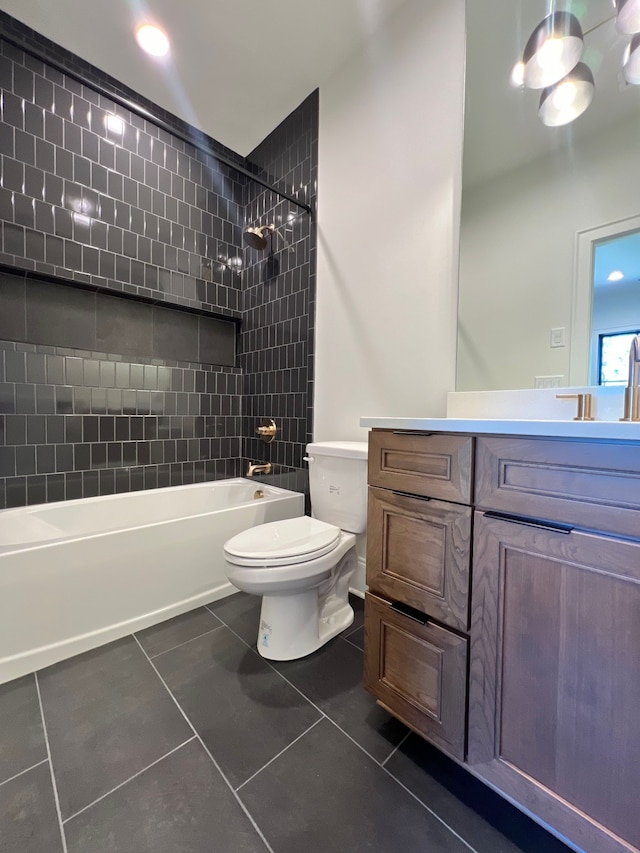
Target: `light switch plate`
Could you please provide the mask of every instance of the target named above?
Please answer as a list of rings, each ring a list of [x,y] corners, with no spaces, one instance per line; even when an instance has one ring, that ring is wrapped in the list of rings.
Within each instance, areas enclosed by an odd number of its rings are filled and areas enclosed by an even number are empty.
[[[559,327],[557,328],[552,328],[550,336],[550,347],[553,348],[563,347],[567,344],[565,343],[566,333],[566,327]]]

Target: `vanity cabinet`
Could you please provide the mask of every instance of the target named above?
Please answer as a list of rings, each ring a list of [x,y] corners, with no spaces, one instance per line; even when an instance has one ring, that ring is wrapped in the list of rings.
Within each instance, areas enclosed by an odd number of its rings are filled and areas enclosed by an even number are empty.
[[[472,440],[469,436],[433,435],[376,431],[370,434],[367,575],[368,592],[365,597],[365,685],[390,712],[456,758],[464,759],[465,747],[471,536],[471,476]]]
[[[465,449],[466,470],[459,479],[469,483],[469,504],[430,499],[428,487],[418,495],[381,485],[378,459],[385,458],[390,468],[426,451],[420,445],[441,436],[413,434],[407,454],[403,448],[404,437],[376,430],[370,434],[375,449],[393,446],[392,454],[373,456],[370,494],[365,621],[365,683],[382,705],[498,791],[586,853],[638,853],[640,849],[640,473],[640,442],[625,442],[491,436],[445,436]]]

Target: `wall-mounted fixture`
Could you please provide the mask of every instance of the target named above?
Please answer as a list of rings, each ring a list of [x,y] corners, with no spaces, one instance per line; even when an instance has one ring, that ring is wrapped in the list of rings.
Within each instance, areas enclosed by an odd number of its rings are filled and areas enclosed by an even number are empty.
[[[275,438],[277,431],[277,425],[273,419],[263,419],[257,427],[256,432],[265,443],[271,443]]]
[[[274,235],[278,236],[283,242],[285,246],[291,251],[293,247],[280,232],[281,225],[277,227],[274,223],[261,226],[246,226],[243,232],[243,237],[246,243],[252,248],[261,251],[267,248],[267,246],[271,241],[271,249],[273,248],[272,241]],[[271,238],[269,242],[267,238]]]
[[[565,11],[554,12],[546,16],[536,27],[527,41],[522,58],[513,68],[510,75],[511,84],[516,87],[522,86],[532,89],[543,89],[539,104],[538,115],[543,124],[554,127],[564,125],[573,121],[589,107],[595,92],[595,81],[590,68],[580,60],[584,49],[584,37],[615,18],[618,31],[633,36],[624,53],[622,64],[624,78],[629,84],[640,85],[640,0],[613,0],[616,13],[583,33],[580,23],[576,16]]]

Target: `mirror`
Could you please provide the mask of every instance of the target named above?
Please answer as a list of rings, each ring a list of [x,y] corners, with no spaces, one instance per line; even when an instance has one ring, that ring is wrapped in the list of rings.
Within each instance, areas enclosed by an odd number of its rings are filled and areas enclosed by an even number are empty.
[[[465,128],[460,253],[457,376],[457,391],[514,389],[594,384],[599,380],[590,365],[598,356],[592,340],[602,330],[620,327],[600,305],[609,293],[628,322],[640,326],[640,241],[635,240],[623,285],[601,281],[596,288],[598,304],[594,312],[594,259],[596,248],[640,231],[640,87],[627,84],[621,73],[622,57],[630,38],[617,33],[612,0],[484,0],[468,0]],[[540,91],[510,85],[510,73],[534,28],[548,13],[559,10],[571,12],[579,19],[584,33],[583,61],[592,69],[596,91],[590,107],[572,123],[558,127],[545,127],[537,116]]]

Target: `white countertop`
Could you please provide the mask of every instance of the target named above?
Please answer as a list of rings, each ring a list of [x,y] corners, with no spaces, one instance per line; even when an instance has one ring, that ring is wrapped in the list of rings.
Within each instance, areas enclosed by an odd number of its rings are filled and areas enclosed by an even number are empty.
[[[361,417],[360,427],[429,432],[447,432],[481,434],[533,436],[566,438],[624,440],[640,442],[640,422],[600,421],[546,420],[467,418],[410,418],[388,417]]]

